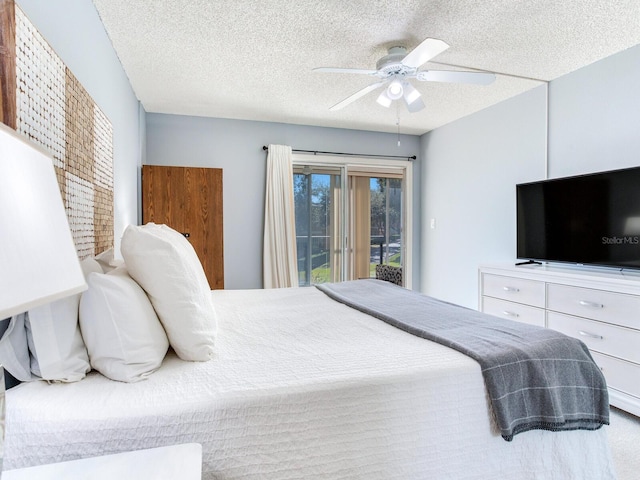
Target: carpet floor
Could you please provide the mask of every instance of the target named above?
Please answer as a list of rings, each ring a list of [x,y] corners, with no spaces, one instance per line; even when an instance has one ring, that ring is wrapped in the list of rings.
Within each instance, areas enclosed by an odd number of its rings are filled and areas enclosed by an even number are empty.
[[[608,431],[608,435],[614,461],[618,477],[618,480],[640,480],[640,418],[618,409],[611,407],[610,424]]]

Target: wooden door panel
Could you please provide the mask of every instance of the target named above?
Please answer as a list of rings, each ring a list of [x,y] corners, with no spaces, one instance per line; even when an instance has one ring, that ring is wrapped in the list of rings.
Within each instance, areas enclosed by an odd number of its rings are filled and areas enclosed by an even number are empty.
[[[184,172],[180,169],[144,165],[143,170],[143,193],[142,197],[143,223],[165,224],[182,233],[185,226],[185,201]]]
[[[224,284],[222,262],[223,264],[222,237],[222,170],[207,168],[187,168],[184,172],[184,179],[185,197],[190,200],[184,206],[184,233],[188,233],[190,241],[198,253],[212,288],[222,288]],[[217,284],[221,287],[213,287]]]
[[[163,223],[184,234],[188,234],[188,238],[197,253],[212,289],[224,288],[222,192],[222,170],[209,168],[150,166],[146,165],[143,168],[143,199],[142,203],[143,215],[143,222]]]

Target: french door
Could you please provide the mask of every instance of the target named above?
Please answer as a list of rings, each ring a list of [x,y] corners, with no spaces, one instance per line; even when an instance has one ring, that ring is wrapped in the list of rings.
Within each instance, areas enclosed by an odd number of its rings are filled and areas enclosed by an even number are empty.
[[[294,156],[294,189],[299,285],[306,286],[321,283],[375,277],[375,264],[387,264],[405,267],[405,286],[410,286],[410,275],[406,268],[411,249],[410,234],[410,190],[411,166],[409,162],[398,167],[398,162],[376,162],[368,158],[362,163],[342,163],[331,158],[309,160],[307,155]]]

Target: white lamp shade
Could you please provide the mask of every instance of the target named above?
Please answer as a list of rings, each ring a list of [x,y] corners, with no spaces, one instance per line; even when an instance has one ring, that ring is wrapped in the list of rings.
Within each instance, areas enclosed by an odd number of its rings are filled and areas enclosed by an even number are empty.
[[[0,123],[0,320],[38,306],[85,290],[86,286],[74,245],[56,177],[52,157],[43,150],[33,145],[10,128]]]
[[[388,97],[386,93],[386,89],[382,91],[382,92],[378,97],[376,101],[377,101],[377,103],[384,107],[389,108],[392,102],[392,100]]]
[[[407,105],[410,105],[420,98],[421,95],[418,90],[414,87],[408,82],[403,82],[404,98]]]
[[[389,85],[386,90],[387,96],[392,100],[397,100],[403,96],[403,88],[402,84],[399,80],[395,79]]]

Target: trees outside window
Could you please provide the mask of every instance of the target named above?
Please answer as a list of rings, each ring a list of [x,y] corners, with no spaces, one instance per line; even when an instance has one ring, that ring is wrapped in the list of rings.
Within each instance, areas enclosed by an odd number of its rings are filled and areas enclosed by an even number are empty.
[[[328,282],[331,278],[331,243],[332,217],[331,213],[332,203],[331,185],[334,175],[309,173],[294,173],[294,198],[299,280],[300,285],[309,285]]]
[[[298,277],[300,286],[370,277],[375,277],[376,264],[404,267],[406,250],[405,174],[409,170],[403,167],[356,165],[333,163],[307,164],[300,161],[294,164],[294,195]]]

